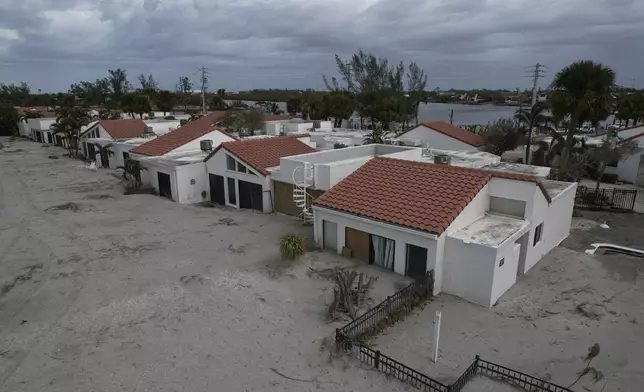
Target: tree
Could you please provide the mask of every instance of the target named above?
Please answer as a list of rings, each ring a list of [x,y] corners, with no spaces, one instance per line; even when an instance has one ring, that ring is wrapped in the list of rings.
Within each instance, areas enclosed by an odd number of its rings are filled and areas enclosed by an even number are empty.
[[[615,137],[609,137],[604,140],[600,146],[587,150],[591,157],[597,165],[596,176],[597,174],[596,187],[597,191],[600,187],[602,179],[608,164],[615,163],[624,160],[635,152],[639,146],[636,140],[619,140]]]
[[[120,104],[119,106],[122,111],[128,114],[133,118],[134,118],[136,110],[135,96],[137,96],[135,94],[131,93],[127,93],[122,96],[120,100]]]
[[[638,92],[636,93],[625,95],[619,98],[616,104],[617,113],[616,117],[621,120],[626,122],[626,127],[628,127],[631,120],[633,120],[633,125],[635,125],[644,118],[644,94]]]
[[[54,134],[63,134],[67,140],[67,147],[70,156],[78,156],[79,143],[79,135],[82,127],[88,124],[90,120],[87,109],[82,106],[63,106],[57,110],[57,117],[56,122],[51,126]]]
[[[222,121],[224,125],[246,136],[253,136],[255,131],[263,129],[264,122],[264,113],[258,108],[253,107],[246,110],[234,111],[233,113]]]
[[[177,84],[175,89],[179,96],[180,101],[184,106],[184,108],[187,112],[188,106],[188,97],[192,94],[193,84],[187,76],[179,76],[179,83]]]
[[[123,178],[127,181],[129,181],[134,190],[141,188],[141,171],[146,170],[147,172],[147,168],[143,167],[139,161],[131,159],[126,159],[123,166],[119,166],[115,169],[123,170]]]
[[[325,101],[325,108],[330,117],[333,117],[334,121],[334,128],[338,128],[342,126],[342,121],[346,119],[347,120],[351,117],[355,110],[355,95],[346,91],[333,91],[323,97],[327,99]]]
[[[513,150],[519,146],[522,135],[515,121],[511,119],[499,119],[487,125],[480,134],[486,139],[486,151],[499,156],[503,154],[504,152]]]
[[[29,106],[28,104],[30,93],[30,89],[27,83],[23,82],[19,84],[8,84],[8,85],[0,83],[0,102],[10,104],[16,106]]]
[[[365,140],[364,144],[383,144],[388,133],[387,131],[383,129],[382,125],[376,124],[366,136],[365,134]]]
[[[36,111],[29,110],[24,112],[20,118],[20,122],[22,122],[26,123],[30,119],[42,118],[43,116],[40,112]]]
[[[139,75],[138,79],[141,85],[141,90],[146,93],[151,94],[153,95],[155,92],[159,90],[157,81],[155,79],[152,74],[150,74],[146,77],[144,74],[140,74],[142,75]]]
[[[109,74],[108,81],[113,97],[117,101],[119,101],[121,97],[132,89],[132,85],[127,79],[127,75],[125,70],[119,68],[115,70],[108,70]]]
[[[262,101],[257,101],[256,103],[255,101],[255,106],[259,108],[263,113],[269,115],[273,115],[282,114],[283,112],[279,107],[279,106],[276,102]]]
[[[5,136],[12,136],[18,134],[18,123],[21,118],[16,109],[12,105],[4,103],[0,103],[0,135]]]
[[[287,111],[290,115],[295,116],[302,111],[302,101],[300,97],[298,96],[292,96],[286,101]]]
[[[84,81],[70,85],[69,93],[75,97],[79,101],[83,102],[84,105],[102,105],[106,103],[110,92],[110,85],[108,79],[96,79],[94,82]]]
[[[525,158],[524,162],[530,165],[530,151],[532,135],[533,130],[544,131],[548,131],[551,129],[550,125],[552,121],[550,117],[545,114],[547,107],[544,103],[538,103],[529,109],[519,109],[515,115],[515,118],[520,126],[520,131],[523,135],[527,135],[526,141]]]
[[[412,106],[411,111],[417,125],[418,123],[418,116],[420,101],[424,98],[424,94],[427,83],[427,76],[424,72],[415,62],[411,62],[408,67],[407,78],[408,83],[407,85],[407,89]]]
[[[133,101],[133,112],[139,115],[140,119],[143,119],[143,115],[151,111],[151,105],[149,100],[147,96],[143,95],[135,95]]]
[[[567,132],[566,139],[561,161],[562,166],[566,165],[574,144],[574,137],[578,124],[593,117],[596,121],[598,113],[608,113],[612,105],[612,90],[615,80],[615,74],[613,70],[601,64],[586,60],[573,63],[559,71],[556,75],[551,85],[550,103],[554,115],[563,118],[569,115],[570,125]]]
[[[105,158],[109,159],[110,156],[114,155],[114,153],[111,149],[112,145],[113,144],[109,143],[104,146],[103,146],[98,143],[94,143],[94,157],[90,157],[95,160],[97,156],[101,155],[101,162],[104,167],[105,163]]]
[[[188,113],[190,117],[189,116],[188,122],[191,122],[203,117],[203,114],[199,112],[191,111]]]
[[[164,117],[167,112],[172,112],[176,102],[175,95],[171,92],[166,90],[162,90],[158,92],[156,99],[156,105],[159,110],[164,112]]]

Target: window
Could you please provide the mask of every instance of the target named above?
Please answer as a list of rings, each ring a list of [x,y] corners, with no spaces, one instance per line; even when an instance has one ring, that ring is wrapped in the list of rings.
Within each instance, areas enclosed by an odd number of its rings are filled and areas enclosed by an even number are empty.
[[[616,160],[609,161],[607,164],[608,167],[616,167],[614,168],[618,167],[619,161],[618,159],[614,159]]]
[[[504,258],[502,258],[499,263],[499,267],[500,267],[504,265]]]
[[[543,223],[540,224],[540,225],[536,227],[534,237],[533,246],[534,246],[541,241],[543,228]]]
[[[237,205],[236,204],[236,182],[234,178],[227,178],[228,188],[228,198],[229,204]]]
[[[129,153],[127,152],[123,152],[122,155],[123,153],[123,158],[124,162],[128,160],[129,159],[130,159]]]
[[[246,173],[247,171],[247,170],[246,166],[239,162],[237,162],[237,171],[242,173]]]
[[[256,176],[258,175],[249,169],[248,170],[248,174],[255,176]]]
[[[235,171],[236,169],[236,162],[234,158],[229,155],[226,155],[227,163],[227,169],[230,170]]]

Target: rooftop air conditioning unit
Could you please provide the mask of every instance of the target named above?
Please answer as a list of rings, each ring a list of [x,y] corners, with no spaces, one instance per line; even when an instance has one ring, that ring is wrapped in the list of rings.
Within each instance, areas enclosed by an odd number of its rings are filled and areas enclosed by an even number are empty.
[[[202,151],[212,151],[213,147],[213,141],[211,140],[201,140],[200,143],[200,147]]]
[[[435,164],[450,165],[451,159],[452,158],[448,155],[447,155],[441,154],[443,155],[435,155],[434,158],[434,162]]]

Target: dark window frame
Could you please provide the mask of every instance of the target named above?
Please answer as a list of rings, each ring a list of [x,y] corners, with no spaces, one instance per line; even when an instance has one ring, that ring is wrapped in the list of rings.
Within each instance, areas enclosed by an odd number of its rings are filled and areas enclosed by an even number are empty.
[[[542,221],[542,223],[538,225],[535,229],[534,237],[533,242],[533,247],[537,245],[540,241],[541,242],[543,234],[543,227],[544,223]]]

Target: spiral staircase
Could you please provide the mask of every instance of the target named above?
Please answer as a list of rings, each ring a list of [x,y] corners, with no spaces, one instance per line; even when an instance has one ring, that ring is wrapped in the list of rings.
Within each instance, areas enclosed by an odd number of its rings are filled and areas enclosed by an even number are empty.
[[[313,215],[310,203],[312,197],[306,190],[314,185],[314,178],[313,167],[306,162],[303,166],[299,166],[294,170],[292,175],[293,183],[293,200],[295,205],[302,210],[300,217],[304,224],[313,224]],[[301,172],[301,177],[297,174]]]

